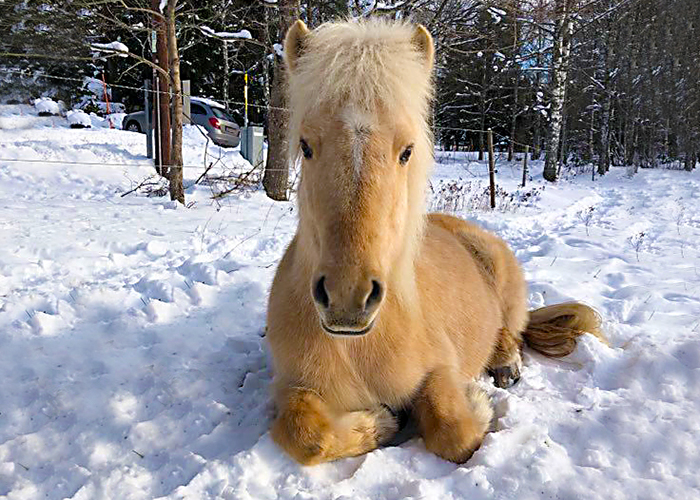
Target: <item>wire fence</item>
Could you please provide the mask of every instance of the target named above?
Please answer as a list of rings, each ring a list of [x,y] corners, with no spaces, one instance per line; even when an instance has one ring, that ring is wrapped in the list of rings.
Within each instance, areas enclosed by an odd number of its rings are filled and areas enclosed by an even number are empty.
[[[470,181],[443,183],[431,187],[434,208],[442,210],[457,211],[468,207],[477,208],[486,202],[479,183],[494,172],[496,162],[500,167],[508,165],[512,179],[523,177],[524,188],[526,172],[521,170],[511,162],[504,163],[505,151],[494,151],[491,159],[487,151],[478,152],[439,147],[434,150],[435,162],[438,168],[445,165],[459,168],[458,172],[471,176],[476,184]],[[290,194],[294,198],[294,188],[299,178],[299,165],[292,165],[287,169],[278,169],[266,168],[263,162],[256,162],[252,169],[243,163],[230,165],[220,150],[218,156],[210,153],[208,147],[204,147],[202,164],[169,165],[165,164],[158,167],[163,169],[180,168],[191,173],[201,173],[191,185],[198,184],[202,180],[225,183],[223,189],[217,193],[212,189],[212,195],[214,199],[235,189],[225,185],[226,182],[236,182],[236,177],[247,182],[260,183],[264,171],[288,171],[291,179]],[[0,158],[0,163],[13,163],[59,165],[70,165],[105,168],[154,168],[154,161],[134,162],[77,161],[70,161],[40,158]],[[486,130],[470,128],[447,127],[439,126],[431,126],[434,133],[450,131],[465,134],[484,134],[483,139],[490,135],[512,144],[513,150],[518,146],[527,151],[529,145],[514,140],[491,129]],[[73,82],[84,84],[83,78],[61,76],[42,73],[0,68],[0,73]],[[175,95],[172,91],[162,91],[157,89],[109,83],[109,87],[153,94],[166,94],[171,97]],[[496,193],[503,199],[498,201],[501,207],[506,207],[514,198],[507,199],[508,193],[496,191],[495,183],[491,182],[491,206],[494,207]],[[150,176],[140,183],[132,181],[132,189],[125,194],[133,192],[144,186],[156,185]],[[288,108],[248,103],[248,106],[267,110],[275,109],[287,112]],[[247,103],[233,99],[224,100],[216,99],[221,103],[243,107]],[[514,152],[514,157],[519,163],[522,152]],[[182,97],[197,97],[183,92]]]
[[[67,77],[36,72],[32,72],[20,70],[15,70],[4,68],[0,68],[0,73],[11,74],[36,78],[41,78],[75,82],[83,84],[85,79],[73,77]],[[272,109],[287,112],[290,110],[285,107],[278,107],[228,99],[216,99],[217,102],[242,107],[246,106],[268,110]],[[156,89],[117,84],[107,84],[108,87],[143,92],[147,92],[153,94],[168,94],[171,98],[175,94],[171,91],[163,91]],[[435,131],[447,131],[471,133],[478,133],[487,134],[488,130],[468,128],[461,128],[436,125],[431,128]],[[495,136],[505,140],[523,148],[531,145],[517,141],[506,135],[501,134],[491,129]],[[197,96],[190,94],[181,93],[181,97],[197,98]]]

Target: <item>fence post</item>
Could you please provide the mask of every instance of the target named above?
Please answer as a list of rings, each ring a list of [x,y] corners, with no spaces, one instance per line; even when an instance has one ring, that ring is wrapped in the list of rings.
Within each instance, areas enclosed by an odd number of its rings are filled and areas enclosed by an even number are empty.
[[[152,111],[150,105],[151,79],[145,79],[144,84],[145,124],[146,142],[147,154],[147,158],[153,158],[153,130],[151,116]]]
[[[523,172],[522,185],[523,189],[526,185],[527,173],[527,164],[529,152],[529,145],[525,145],[525,152],[523,160]]]
[[[103,91],[104,101],[106,104],[106,111],[107,119],[109,124],[109,128],[111,129],[115,128],[112,122],[111,114],[110,105],[108,93],[107,86],[104,74],[102,71],[102,77]]]
[[[248,72],[246,71],[244,75],[244,126],[247,127],[248,125]]]
[[[487,132],[487,137],[489,156],[489,171],[490,193],[490,205],[493,210],[496,206],[495,189],[495,163],[493,143],[493,135],[492,130],[490,127]]]
[[[154,161],[158,174],[162,176],[164,175],[163,164],[163,149],[161,128],[162,128],[161,98],[160,91],[161,87],[158,74],[155,72],[154,93],[154,100],[155,115],[153,123],[154,131],[155,159]]]
[[[191,89],[190,80],[182,80],[183,109],[183,124],[192,124],[190,119],[191,115],[191,104],[190,106],[191,99]]]

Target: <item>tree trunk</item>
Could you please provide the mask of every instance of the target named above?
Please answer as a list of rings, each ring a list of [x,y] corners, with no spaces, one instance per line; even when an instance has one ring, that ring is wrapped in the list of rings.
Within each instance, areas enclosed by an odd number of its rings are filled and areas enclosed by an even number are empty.
[[[562,167],[568,163],[567,125],[567,120],[565,116],[562,123],[561,133],[560,144],[559,152],[557,160],[557,172],[556,176],[559,177],[561,172]]]
[[[230,75],[229,62],[229,58],[228,41],[223,41],[224,69],[223,94],[224,103],[226,111],[228,112],[230,107],[229,104],[229,79]]]
[[[484,161],[485,142],[484,138],[486,122],[487,105],[486,101],[487,97],[486,93],[487,83],[487,75],[486,64],[482,62],[482,72],[481,91],[479,96],[480,104],[479,148],[478,161]],[[482,58],[483,61],[486,58]]]
[[[532,160],[534,161],[540,159],[541,151],[541,114],[539,110],[536,113],[535,127],[533,141],[533,145]]]
[[[609,170],[610,162],[610,131],[611,103],[612,99],[611,94],[611,90],[607,88],[607,81],[606,84],[606,94],[603,102],[603,106],[601,114],[600,141],[600,145],[598,163],[598,174],[603,175]]]
[[[510,138],[508,153],[508,160],[509,162],[513,161],[515,145],[515,141],[517,118],[519,113],[515,110],[511,117]],[[519,88],[519,71],[516,71],[516,79],[514,93],[514,108],[517,110],[519,102],[519,96],[518,98]]]
[[[167,166],[170,162],[171,152],[171,127],[169,93],[169,82],[163,74],[156,72],[157,84],[154,80],[154,87],[158,92],[156,96],[157,105],[154,98],[154,127],[156,131],[155,141],[155,164],[157,173],[165,178],[169,178],[169,170]],[[154,16],[154,26],[157,36],[156,64],[168,73],[169,67],[167,28],[165,21],[158,17]],[[152,0],[151,6],[154,11],[159,12],[159,0]]]
[[[684,169],[689,172],[693,170],[697,161],[696,154],[696,152],[692,150],[686,152],[684,165]]]
[[[517,61],[517,53],[519,37],[518,28],[518,24],[519,6],[517,0],[513,4],[513,32],[512,61],[513,69],[515,73],[515,81],[513,95],[513,110],[511,115],[510,138],[508,150],[508,162],[513,161],[515,145],[516,124],[519,113],[519,94],[520,72],[520,68]]]
[[[534,161],[540,159],[541,151],[541,146],[542,114],[540,109],[536,109],[535,120],[535,127],[533,135],[533,150],[531,158]],[[541,100],[539,96],[541,95],[541,74],[539,70],[535,72],[535,80],[536,102],[539,106]],[[541,57],[542,48],[541,37],[538,36],[537,41],[537,46],[536,67],[540,68],[542,64]]]
[[[316,20],[314,2],[311,0],[307,0],[306,10],[307,14],[307,24],[310,29],[314,29],[318,24]]]
[[[479,146],[478,157],[478,161],[484,161],[484,153],[485,147],[484,140],[485,116],[485,112],[483,108],[480,117],[480,125],[479,140],[478,142]]]
[[[591,117],[589,125],[589,153],[588,151],[589,156],[588,160],[593,163],[595,156],[595,133],[594,135],[595,129],[594,125],[595,123],[595,111],[594,107],[591,111]]]
[[[637,135],[637,116],[631,111],[632,107],[631,105],[628,114],[627,122],[625,128],[625,151],[626,155],[625,162],[628,165],[633,163],[635,158],[637,143],[636,137]]]
[[[568,69],[573,23],[570,11],[572,0],[557,0],[557,27],[552,66],[551,89],[551,109],[543,176],[548,181],[555,182],[559,171],[558,158],[564,112],[564,106],[567,83]]]
[[[288,191],[289,167],[287,130],[288,114],[286,109],[286,97],[284,75],[284,65],[281,57],[273,49],[274,62],[268,111],[268,151],[263,183],[267,196],[274,200],[282,201],[288,199]],[[270,27],[270,41],[275,44],[282,40],[288,29],[297,18],[299,14],[299,0],[280,0],[278,4],[278,11],[276,26]]]
[[[183,123],[183,108],[180,71],[180,60],[178,51],[175,18],[175,11],[177,4],[177,0],[168,0],[167,11],[167,30],[168,50],[170,58],[170,72],[172,81],[173,93],[172,147],[170,153],[170,167],[169,186],[171,199],[179,202],[184,205],[185,201],[183,182],[183,162],[182,145]]]
[[[610,32],[609,27],[606,31],[606,35],[603,47],[604,53],[603,74],[604,97],[601,115],[600,138],[600,145],[598,159],[598,174],[602,176],[609,170],[610,162],[610,129],[612,102],[612,94],[610,74],[610,39],[609,34]]]

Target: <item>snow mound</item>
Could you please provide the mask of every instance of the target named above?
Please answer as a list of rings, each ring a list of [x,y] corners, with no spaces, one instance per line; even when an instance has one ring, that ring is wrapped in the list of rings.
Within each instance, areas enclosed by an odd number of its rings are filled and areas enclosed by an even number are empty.
[[[67,119],[70,124],[71,128],[92,127],[92,121],[89,115],[84,112],[80,110],[73,110],[67,113]]]
[[[111,122],[112,128],[121,129],[123,124],[123,120],[127,113],[121,112],[113,112],[100,121],[99,126],[107,128],[110,128],[110,124]]]
[[[60,113],[60,109],[59,104],[54,101],[50,98],[46,97],[42,97],[35,100],[34,105],[37,112],[41,115],[57,115]]]

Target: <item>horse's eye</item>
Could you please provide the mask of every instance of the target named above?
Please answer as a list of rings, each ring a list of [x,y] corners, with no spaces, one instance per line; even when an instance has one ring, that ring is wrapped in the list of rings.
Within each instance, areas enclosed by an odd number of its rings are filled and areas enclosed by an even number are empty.
[[[410,145],[404,149],[399,158],[399,162],[403,165],[407,163],[410,158],[413,149],[413,145]]]
[[[311,159],[313,155],[313,151],[312,150],[308,144],[304,139],[300,139],[300,146],[303,154],[306,159]]]

